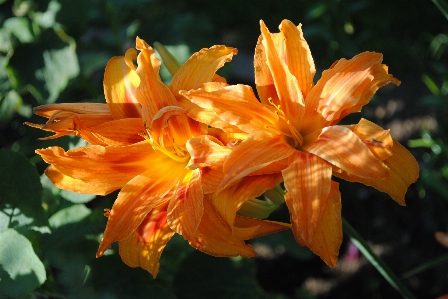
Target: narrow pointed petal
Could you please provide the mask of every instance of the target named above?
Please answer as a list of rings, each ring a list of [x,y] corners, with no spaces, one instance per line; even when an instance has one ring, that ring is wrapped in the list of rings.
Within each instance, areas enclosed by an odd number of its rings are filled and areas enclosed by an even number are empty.
[[[49,118],[54,116],[61,112],[69,112],[77,114],[100,114],[111,115],[110,111],[107,104],[95,103],[62,103],[58,104],[50,104],[38,106],[33,108],[33,112],[37,115]]]
[[[288,168],[282,171],[285,187],[287,191],[285,198],[286,203],[291,214],[294,232],[307,244],[311,244],[319,222],[323,214],[325,206],[325,201],[330,193],[332,169],[328,163],[317,156],[307,153],[297,151],[294,155],[289,158],[291,162]]]
[[[176,194],[170,202],[168,209],[167,221],[173,231],[183,236],[185,239],[190,240],[194,239],[194,234],[201,221],[204,212],[203,199],[203,193],[201,183],[200,169],[196,169],[193,171],[189,171],[180,184],[177,189]]]
[[[142,106],[142,115],[144,120],[147,124],[149,126],[157,112],[164,107],[169,106],[176,106],[177,102],[173,95],[168,87],[164,85],[160,78],[159,73],[161,62],[155,57],[155,51],[143,40],[139,38],[136,39],[137,49],[141,51],[137,58],[138,67],[137,67],[136,71],[140,79],[140,83],[137,89],[137,100]]]
[[[323,129],[320,134],[317,140],[308,147],[307,151],[316,155],[341,169],[357,176],[369,178],[382,179],[387,178],[390,174],[388,167],[377,158],[372,153],[367,146],[361,139],[348,128],[341,126],[331,126]]]
[[[145,218],[148,213],[155,207],[169,200],[174,194],[176,187],[185,175],[182,165],[167,158],[164,163],[151,164],[151,169],[141,174],[136,176],[125,185],[121,190],[110,212],[106,228],[97,253],[97,257],[102,256],[106,249],[108,249],[113,242],[124,240],[135,231]]]
[[[223,190],[216,193],[213,197],[213,203],[221,218],[230,226],[234,226],[234,220],[238,211],[243,203],[252,198],[255,198],[263,194],[265,191],[274,187],[282,181],[282,176],[280,172],[276,174],[259,176],[249,176],[245,177],[238,183]]]
[[[265,51],[267,64],[269,68],[274,81],[278,96],[280,107],[295,128],[300,128],[300,126],[305,109],[304,99],[297,79],[289,70],[285,62],[281,59],[273,41],[270,33],[264,23],[260,20],[261,31],[263,38],[262,43]]]
[[[291,212],[291,218],[293,231],[297,241],[301,245],[306,246],[316,254],[330,267],[335,267],[336,265],[339,253],[339,249],[342,242],[343,233],[342,230],[341,205],[341,196],[339,190],[338,183],[331,181],[331,189],[327,198],[321,201],[322,207],[322,214],[319,220],[316,224],[316,228],[311,242],[304,242],[301,232],[301,228],[298,224],[298,218],[297,211]]]
[[[237,49],[223,46],[214,46],[209,49],[203,49],[197,52],[190,57],[175,74],[169,86],[173,94],[177,97],[180,90],[186,90],[195,89],[204,83],[212,81],[217,70],[232,59],[233,55],[237,55]]]
[[[108,63],[105,70],[103,86],[104,86],[104,93],[110,110],[114,118],[114,119],[133,118],[141,117],[141,108],[137,98],[137,88],[141,82],[135,70],[130,68],[126,62],[127,58],[125,57],[113,57]]]
[[[166,211],[168,203],[162,205],[153,209],[145,218],[136,231],[131,234],[128,238],[119,242],[119,253],[124,263],[131,267],[140,267],[151,273],[154,279],[155,279],[159,271],[160,265],[159,260],[163,250],[168,242],[174,234],[174,233],[168,225],[166,221],[167,215]]]
[[[86,183],[81,180],[73,178],[63,174],[52,165],[50,165],[45,171],[45,175],[52,181],[54,185],[61,189],[69,191],[74,192],[85,194],[106,195],[110,193],[119,188],[119,187],[112,183],[108,181],[103,182],[94,184],[90,183]]]
[[[101,184],[108,182],[117,189],[122,187],[132,178],[145,171],[153,165],[159,163],[164,163],[170,159],[154,151],[148,143],[145,142],[134,145],[125,147],[114,147],[110,146],[106,147],[95,145],[76,148],[65,152],[61,147],[51,147],[35,151],[40,155],[46,163],[51,164],[63,174],[73,178],[81,180],[89,184]]]
[[[397,141],[393,139],[392,156],[391,156],[382,162],[390,168],[390,175],[387,179],[379,180],[372,178],[365,178],[350,174],[346,172],[338,173],[334,173],[335,176],[339,177],[351,182],[359,182],[377,189],[390,195],[392,199],[396,201],[399,205],[405,206],[405,195],[409,186],[417,180],[419,176],[419,167],[417,162],[410,152]]]
[[[143,120],[140,118],[127,118],[103,123],[99,125],[90,128],[90,130],[94,136],[103,142],[108,145],[119,146],[123,146],[132,144],[137,143],[145,139],[141,136],[145,131],[143,124]]]
[[[212,90],[208,89],[206,84],[202,88],[180,93],[195,104],[206,109],[212,108],[216,115],[224,121],[248,133],[255,133],[261,130],[270,130],[266,127],[274,128],[279,116],[272,112],[259,102],[255,96],[250,86],[242,85],[234,85]]]
[[[234,235],[238,238],[245,240],[251,239],[259,237],[273,233],[278,232],[285,230],[291,229],[291,224],[287,223],[257,219],[244,217],[240,216],[236,216],[234,225],[233,230]]]
[[[195,248],[205,253],[213,256],[228,257],[242,256],[243,257],[252,257],[256,255],[255,251],[253,250],[252,246],[245,244],[243,240],[235,237],[232,233],[231,227],[221,220],[219,215],[211,202],[211,195],[204,196],[204,213],[200,224],[196,233],[197,238],[194,240],[189,240],[189,244]]]
[[[283,141],[283,137],[279,135],[272,135],[269,133],[261,131],[247,138],[232,150],[224,164],[223,168],[225,175],[225,177],[221,183],[220,189],[223,189],[230,185],[234,182],[259,170],[273,163],[288,157],[293,154],[296,150]]]
[[[264,37],[260,36],[258,40],[256,45],[254,58],[255,80],[256,87],[261,103],[268,105],[269,103],[268,99],[271,98],[274,103],[278,103],[278,97],[273,78],[270,71],[266,61],[266,56],[264,47],[262,42]],[[274,42],[276,41],[276,34],[272,34]]]
[[[229,148],[225,147],[220,144],[219,140],[213,137],[208,135],[203,136],[199,137],[188,140],[186,145],[187,149],[191,156],[191,158],[187,166],[188,169],[195,169],[199,167],[212,166],[222,166],[225,160],[231,151]]]
[[[304,38],[300,23],[297,27],[290,21],[288,20],[283,20],[280,26],[280,30],[284,37],[286,62],[291,73],[297,78],[303,97],[304,99],[313,85],[313,81],[316,71],[313,59],[308,44]]]
[[[309,93],[306,100],[306,112],[305,127],[312,126],[316,121],[316,117],[321,116],[321,121],[320,128],[338,123],[344,117],[349,114],[360,111],[363,106],[368,103],[377,89],[389,83],[400,84],[400,82],[391,75],[387,74],[387,67],[381,64],[383,54],[370,52],[365,52],[356,56],[349,60],[343,59],[339,60],[329,69],[323,72],[322,77]],[[309,128],[305,129],[308,131],[319,129],[315,125],[313,129]]]

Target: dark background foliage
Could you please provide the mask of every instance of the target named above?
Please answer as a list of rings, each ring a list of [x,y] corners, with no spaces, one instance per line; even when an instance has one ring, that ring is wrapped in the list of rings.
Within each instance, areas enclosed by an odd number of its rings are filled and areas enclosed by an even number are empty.
[[[51,1],[25,0],[0,0],[0,258],[0,298],[323,298],[397,298],[401,297],[359,252],[345,235],[338,267],[331,270],[317,257],[296,244],[290,231],[252,240],[260,257],[245,260],[210,257],[191,249],[181,237],[173,238],[163,253],[160,272],[156,281],[144,270],[128,268],[119,258],[116,246],[108,255],[98,259],[94,257],[105,222],[103,208],[112,206],[116,193],[103,197],[80,195],[56,189],[42,174],[46,164],[34,153],[34,149],[57,145],[69,148],[81,143],[75,137],[46,141],[36,140],[47,133],[24,126],[23,122],[43,123],[43,119],[32,115],[32,107],[53,102],[104,102],[102,83],[105,64],[112,56],[123,55],[126,49],[134,46],[135,36],[139,36],[151,44],[156,41],[166,44],[180,61],[204,47],[220,44],[237,47],[240,53],[219,72],[231,83],[253,84],[253,51],[259,35],[259,20],[263,19],[272,33],[284,18],[302,24],[318,70],[316,78],[338,58],[349,58],[363,51],[382,52],[390,73],[402,81],[400,87],[388,86],[382,88],[362,112],[344,121],[353,123],[363,116],[390,130],[392,135],[411,150],[421,166],[420,178],[407,192],[407,207],[400,207],[386,195],[365,186],[341,182],[343,215],[418,298],[436,298],[448,293],[448,249],[435,241],[435,231],[448,232],[448,146],[447,129],[448,57],[445,49],[448,44],[448,21],[432,1],[346,0],[299,1],[109,0],[55,0]],[[281,207],[271,215],[272,219],[288,220],[287,208]]]

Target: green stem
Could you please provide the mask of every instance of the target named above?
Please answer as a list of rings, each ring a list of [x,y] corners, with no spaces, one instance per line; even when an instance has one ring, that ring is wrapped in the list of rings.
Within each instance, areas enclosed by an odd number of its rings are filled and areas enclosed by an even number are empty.
[[[372,251],[370,247],[366,242],[354,229],[344,218],[342,220],[344,231],[350,238],[351,240],[360,251],[367,259],[388,282],[391,286],[397,290],[404,298],[411,299],[416,299],[416,297],[404,286],[400,280],[384,262]]]
[[[446,2],[442,0],[432,0],[432,1],[442,13],[448,20],[448,6]]]
[[[401,275],[401,279],[406,279],[415,275],[419,273],[440,265],[444,263],[448,262],[448,254],[445,254],[427,262],[409,271],[408,271]]]

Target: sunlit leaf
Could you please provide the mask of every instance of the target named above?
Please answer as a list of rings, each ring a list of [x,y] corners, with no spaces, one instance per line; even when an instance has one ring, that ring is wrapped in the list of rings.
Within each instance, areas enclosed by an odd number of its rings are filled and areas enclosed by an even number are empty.
[[[35,253],[31,244],[26,238],[13,229],[8,229],[0,233],[0,266],[5,271],[0,271],[0,295],[1,299],[5,295],[15,298],[22,296],[32,291],[45,282],[46,278],[46,274],[44,266]]]

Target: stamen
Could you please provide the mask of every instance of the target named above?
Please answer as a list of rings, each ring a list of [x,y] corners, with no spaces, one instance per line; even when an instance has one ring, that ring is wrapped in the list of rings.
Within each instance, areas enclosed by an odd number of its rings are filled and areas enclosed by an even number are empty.
[[[289,119],[287,119],[287,118],[282,110],[280,105],[276,105],[273,101],[271,97],[269,99],[268,97],[268,102],[276,109],[275,112],[279,117],[281,119],[285,121],[291,134],[289,134],[282,132],[283,135],[293,138],[294,142],[294,147],[302,146],[303,142],[303,138],[299,131],[292,125]],[[266,128],[272,128],[266,125],[265,125]]]
[[[187,162],[191,156],[183,154],[183,156],[179,156],[175,146],[174,148],[176,152],[177,153],[173,153],[167,150],[166,148],[155,143],[151,137],[151,135],[145,132],[141,134],[138,134],[147,140],[155,151],[158,151],[166,155],[172,159],[180,163]]]

